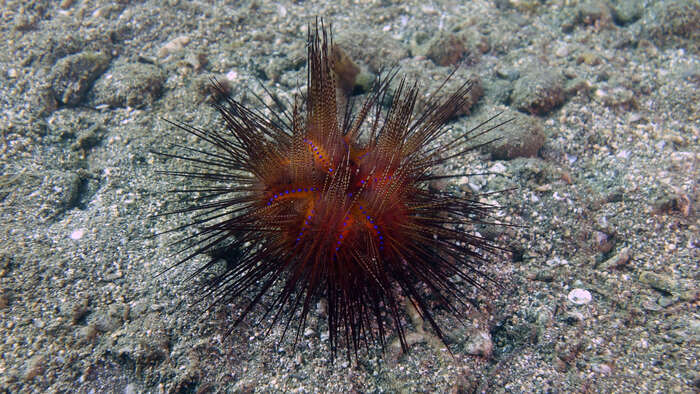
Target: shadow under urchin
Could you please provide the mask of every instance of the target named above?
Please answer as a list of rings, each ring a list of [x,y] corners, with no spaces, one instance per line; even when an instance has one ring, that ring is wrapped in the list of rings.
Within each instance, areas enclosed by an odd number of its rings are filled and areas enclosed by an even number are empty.
[[[501,125],[486,126],[486,121],[462,136],[447,138],[445,125],[468,101],[472,84],[469,80],[452,93],[434,92],[418,114],[415,110],[419,92],[417,84],[397,79],[395,69],[377,80],[371,93],[355,108],[350,98],[340,112],[333,59],[329,53],[333,45],[324,26],[309,26],[308,41],[307,92],[294,100],[291,111],[268,107],[269,116],[228,96],[218,81],[211,82],[222,99],[215,105],[226,125],[221,129],[206,130],[178,122],[167,122],[211,145],[209,151],[178,145],[183,153],[153,152],[165,157],[179,160],[188,169],[158,171],[197,186],[171,191],[195,197],[186,207],[165,214],[192,213],[192,222],[169,231],[195,228],[197,233],[179,240],[183,257],[168,270],[205,254],[209,261],[196,270],[195,275],[211,270],[224,258],[227,263],[198,290],[203,299],[212,299],[210,307],[231,301],[242,308],[231,330],[257,307],[265,309],[260,322],[271,317],[270,327],[282,321],[285,335],[290,327],[296,331],[296,345],[314,303],[321,298],[327,299],[327,318],[331,355],[344,343],[349,358],[377,341],[382,347],[393,330],[407,352],[402,302],[408,300],[444,343],[445,336],[428,305],[427,294],[458,318],[469,299],[459,281],[481,288],[479,277],[487,277],[480,268],[502,249],[473,231],[474,224],[489,223],[494,206],[479,201],[479,195],[463,197],[428,187],[431,181],[466,175],[439,173],[437,167],[470,151],[473,138]],[[448,140],[442,144],[435,143],[441,137]],[[263,297],[273,300],[263,303]]]

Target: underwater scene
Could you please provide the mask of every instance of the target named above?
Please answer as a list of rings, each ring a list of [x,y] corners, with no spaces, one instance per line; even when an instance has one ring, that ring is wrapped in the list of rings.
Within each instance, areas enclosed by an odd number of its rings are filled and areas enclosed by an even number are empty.
[[[0,392],[155,393],[353,392],[536,393],[698,393],[700,389],[700,2],[696,0],[183,1],[8,0],[0,2],[0,135]]]

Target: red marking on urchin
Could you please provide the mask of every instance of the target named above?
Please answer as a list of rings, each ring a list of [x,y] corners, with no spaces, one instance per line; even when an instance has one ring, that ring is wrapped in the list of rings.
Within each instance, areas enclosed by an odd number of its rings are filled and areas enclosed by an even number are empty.
[[[384,346],[388,314],[405,351],[407,347],[401,316],[401,298],[407,298],[440,338],[444,337],[420,289],[426,288],[458,317],[467,297],[455,281],[458,277],[475,286],[485,254],[496,252],[497,247],[479,236],[466,231],[489,215],[492,206],[427,187],[430,181],[464,174],[433,174],[435,166],[466,153],[472,131],[443,145],[432,144],[445,132],[444,124],[467,102],[472,84],[468,81],[452,94],[443,96],[436,91],[419,116],[413,112],[419,93],[417,85],[399,81],[387,110],[382,107],[397,72],[389,72],[354,114],[350,104],[339,120],[336,101],[336,86],[326,30],[309,27],[307,93],[303,100],[296,99],[291,113],[268,107],[273,115],[267,117],[226,95],[218,82],[213,84],[225,98],[225,103],[216,105],[227,126],[222,130],[202,130],[185,124],[171,123],[214,146],[213,152],[181,147],[194,155],[159,153],[191,164],[195,169],[162,173],[201,181],[205,186],[176,192],[207,194],[192,205],[176,212],[197,212],[192,226],[200,228],[197,236],[185,238],[185,250],[191,251],[176,266],[194,257],[224,249],[230,252],[226,269],[204,287],[204,296],[213,295],[215,303],[241,300],[242,295],[254,294],[234,324],[238,324],[266,296],[273,295],[263,318],[273,313],[273,324],[286,313],[286,328],[296,322],[298,340],[313,301],[321,297],[327,298],[330,345],[334,355],[339,341],[345,341],[349,354],[369,338],[376,338]],[[196,272],[201,272],[217,264],[218,254]]]

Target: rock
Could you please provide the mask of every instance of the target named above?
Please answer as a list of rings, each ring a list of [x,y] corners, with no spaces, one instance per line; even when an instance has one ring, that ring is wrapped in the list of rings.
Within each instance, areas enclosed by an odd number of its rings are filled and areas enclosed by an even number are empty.
[[[72,55],[69,55],[57,61],[53,69],[49,78],[51,82],[51,89],[57,101],[61,104],[71,106],[76,106],[82,101],[94,81],[109,67],[110,57],[103,53],[87,51]]]
[[[685,45],[690,49],[696,51],[700,50],[700,3],[696,0],[671,0],[669,1],[660,1],[656,2],[650,7],[646,11],[643,18],[638,22],[642,27],[642,32],[641,37],[648,39],[660,46],[668,46]]]
[[[473,331],[470,336],[468,341],[465,345],[464,350],[465,348],[466,353],[473,355],[481,356],[486,358],[490,358],[493,352],[493,342],[490,333],[487,331]]]
[[[333,45],[331,49],[331,57],[333,61],[333,70],[335,73],[336,79],[338,86],[346,95],[350,95],[354,90],[356,83],[356,79],[361,70],[339,45]]]
[[[643,271],[639,276],[639,281],[646,284],[650,285],[652,288],[671,294],[677,293],[679,289],[679,286],[677,282],[671,278],[665,275],[658,274],[651,272],[647,271]]]
[[[397,363],[396,362],[403,353],[400,340],[398,338],[393,341],[389,347],[387,354],[387,360],[394,364]],[[405,334],[405,338],[406,342],[409,347],[418,343],[426,343],[427,341],[424,334],[416,332],[410,332]]]
[[[557,69],[552,69],[543,65],[542,67],[532,67],[527,71],[516,81],[510,98],[513,106],[521,111],[533,114],[543,115],[549,112],[563,103],[565,99],[564,82],[564,75]]]
[[[111,107],[131,107],[138,108],[150,105],[161,96],[162,90],[167,76],[165,72],[155,65],[140,63],[118,63],[111,68],[96,81],[89,100],[95,105],[107,104]]]
[[[492,101],[503,104],[508,104],[510,100],[510,96],[512,93],[513,88],[513,84],[507,80],[499,79],[493,80],[484,80],[484,87],[485,93]]]
[[[463,42],[457,35],[447,33],[440,31],[427,43],[427,49],[425,55],[436,64],[442,66],[448,66],[456,64],[464,57],[467,51]]]
[[[617,24],[624,26],[635,22],[641,17],[644,10],[644,4],[642,0],[620,0],[622,1],[611,2],[610,6],[613,19]]]
[[[1,288],[0,289],[0,310],[3,310],[7,308],[9,304],[9,297],[6,290]]]
[[[601,25],[601,24],[605,25],[609,24],[612,19],[611,11],[605,2],[598,0],[589,0],[580,3],[576,9],[577,15],[578,23],[586,25]]]
[[[364,64],[368,66],[371,72],[376,73],[388,65],[398,64],[402,60],[408,57],[408,52],[400,42],[385,34],[377,35],[361,29],[357,30],[353,30],[345,32],[339,32],[339,36],[337,42],[356,63]]]
[[[617,268],[619,268],[627,264],[631,258],[630,250],[629,246],[625,248],[621,249],[618,253],[606,260],[601,263],[600,268],[606,270]]]
[[[677,296],[661,296],[657,301],[657,302],[661,307],[666,308],[678,302],[681,299]]]
[[[79,302],[75,303],[71,309],[70,316],[71,314],[71,324],[75,325],[79,324],[85,317],[89,312],[89,300],[86,298],[82,298]]]
[[[368,72],[362,71],[355,77],[355,89],[361,92],[369,92],[373,85],[376,78],[374,74]]]
[[[169,55],[183,50],[186,45],[190,43],[190,37],[182,35],[184,36],[179,36],[170,41],[161,47],[158,51],[158,57],[163,58]]]
[[[35,377],[39,375],[44,372],[46,361],[44,355],[37,355],[27,361],[25,371],[22,378],[26,381],[30,381]]]
[[[611,251],[613,247],[614,243],[614,237],[602,231],[593,231],[592,236],[594,245],[599,252],[605,254]]]
[[[480,149],[484,152],[490,154],[492,160],[509,160],[521,157],[535,157],[545,141],[545,136],[541,120],[533,116],[525,115],[511,110],[507,110],[492,121],[494,125],[512,118],[513,120],[487,133],[476,138],[473,145],[478,145],[493,140],[495,141],[484,145]]]
[[[575,325],[583,321],[584,317],[582,313],[577,311],[569,311],[565,313],[564,318],[564,322],[565,320],[568,324]]]

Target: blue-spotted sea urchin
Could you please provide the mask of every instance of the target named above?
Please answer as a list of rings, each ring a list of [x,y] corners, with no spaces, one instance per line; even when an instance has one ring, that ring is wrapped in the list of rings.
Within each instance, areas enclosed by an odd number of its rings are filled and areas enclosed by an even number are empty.
[[[157,154],[186,162],[190,169],[161,171],[165,174],[200,184],[174,192],[203,195],[186,208],[169,213],[193,212],[194,219],[189,225],[198,229],[197,234],[182,240],[185,255],[175,267],[203,254],[211,258],[197,272],[209,270],[224,257],[228,264],[206,283],[201,294],[214,300],[212,304],[238,302],[242,309],[233,326],[244,320],[255,307],[265,308],[264,319],[270,317],[274,324],[282,319],[286,328],[295,327],[298,340],[313,304],[323,296],[327,301],[327,320],[332,354],[342,342],[350,356],[373,341],[384,344],[392,325],[404,350],[408,348],[402,316],[402,302],[407,299],[441,339],[445,338],[425,297],[429,293],[457,317],[468,298],[459,282],[480,287],[481,266],[499,247],[472,231],[474,224],[486,221],[494,206],[478,202],[478,196],[462,197],[428,187],[431,181],[464,175],[437,173],[438,165],[467,153],[474,136],[498,126],[480,126],[457,138],[447,138],[445,125],[468,100],[472,82],[466,82],[450,95],[435,92],[419,114],[415,109],[419,93],[417,84],[395,79],[396,71],[386,73],[356,111],[349,99],[344,111],[339,111],[331,41],[325,29],[317,25],[309,27],[307,93],[296,100],[291,111],[274,111],[269,117],[227,95],[219,83],[212,83],[223,98],[216,106],[226,124],[222,130],[203,130],[183,123],[171,123],[211,145],[211,151],[180,146],[188,154],[161,153]],[[437,146],[436,141],[443,135],[448,142]]]

